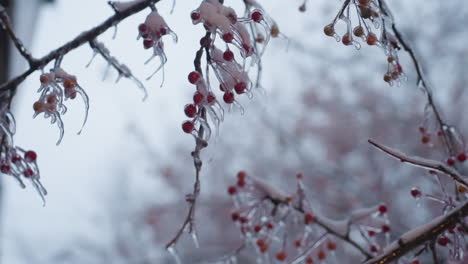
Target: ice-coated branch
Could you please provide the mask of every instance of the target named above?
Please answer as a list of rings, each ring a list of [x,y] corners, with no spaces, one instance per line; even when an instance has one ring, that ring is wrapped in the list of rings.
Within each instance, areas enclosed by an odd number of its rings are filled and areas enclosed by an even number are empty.
[[[452,140],[445,130],[450,127],[442,118],[441,113],[434,101],[433,94],[428,81],[425,76],[422,66],[417,56],[415,50],[411,46],[405,39],[403,35],[399,30],[396,25],[393,15],[385,0],[378,0],[379,6],[383,14],[390,18],[391,22],[391,28],[394,34],[398,41],[402,46],[404,50],[408,53],[414,65],[416,71],[417,77],[417,83],[425,93],[427,97],[427,103],[433,111],[440,129],[444,143],[447,153],[451,156],[455,156],[455,149]]]
[[[114,69],[118,71],[119,75],[118,80],[117,78],[117,82],[122,76],[131,80],[143,91],[144,95],[143,100],[147,99],[148,94],[146,89],[140,80],[133,75],[130,70],[126,65],[118,63],[120,62],[114,57],[112,57],[109,51],[104,45],[104,44],[94,39],[89,42],[89,43],[91,47],[95,52],[100,54]]]
[[[450,167],[444,163],[437,161],[423,158],[419,157],[409,156],[406,154],[399,151],[378,143],[369,138],[368,142],[376,148],[401,161],[402,162],[425,168],[439,171],[447,175],[455,181],[463,185],[468,187],[468,182],[464,179],[465,177],[461,175],[458,171]]]
[[[373,256],[349,236],[349,231],[348,229],[352,220],[352,217],[346,220],[342,221],[335,221],[328,219],[323,216],[314,215],[314,223],[323,228],[328,233],[342,240],[352,246],[368,259],[369,259]],[[265,193],[265,198],[273,203],[273,204],[278,205],[282,204],[286,205],[290,205],[288,201],[288,197],[277,190],[272,186],[258,179],[254,179],[255,181],[255,186]],[[295,205],[291,205],[294,209],[300,213],[305,214],[305,210],[301,206]],[[333,225],[334,221],[335,223],[340,223],[340,226],[344,226],[346,228],[339,228]]]
[[[440,216],[425,224],[415,228],[401,235],[400,238],[385,247],[382,254],[367,261],[365,264],[382,264],[391,263],[412,250],[418,247],[434,240],[445,231],[463,220],[468,214],[468,202],[464,202],[463,204],[449,212],[448,214]]]
[[[183,233],[187,229],[188,233],[192,235],[193,240],[198,246],[198,241],[197,234],[195,228],[195,212],[197,199],[200,193],[200,174],[202,166],[202,161],[200,157],[200,153],[202,149],[208,146],[208,143],[204,139],[205,129],[203,125],[200,125],[199,131],[197,137],[195,137],[196,143],[194,151],[190,154],[192,155],[195,169],[195,180],[192,193],[186,195],[186,201],[190,204],[189,211],[181,227],[178,231],[173,239],[166,244],[166,249],[173,249],[176,244]],[[200,47],[196,54],[194,61],[194,66],[197,71],[201,73],[201,59],[204,51],[204,47]],[[201,118],[206,118],[206,109],[202,108],[201,110]],[[209,36],[210,32],[207,32],[206,36]]]
[[[144,0],[137,2],[124,10],[116,13],[100,24],[80,34],[70,41],[64,44],[57,49],[53,50],[43,57],[39,59],[30,59],[30,67],[26,71],[14,78],[0,85],[0,92],[6,91],[10,91],[10,100],[16,90],[18,85],[24,81],[29,75],[35,71],[44,67],[52,61],[62,57],[69,52],[95,39],[110,28],[116,25],[128,17],[143,10],[149,6],[161,1],[159,0]],[[7,33],[8,31],[8,27],[6,27]]]
[[[34,64],[36,60],[33,58],[31,54],[27,49],[22,42],[16,35],[13,29],[13,27],[9,17],[5,8],[0,4],[0,24],[9,37],[13,42],[15,46],[18,51],[28,62],[31,68]]]

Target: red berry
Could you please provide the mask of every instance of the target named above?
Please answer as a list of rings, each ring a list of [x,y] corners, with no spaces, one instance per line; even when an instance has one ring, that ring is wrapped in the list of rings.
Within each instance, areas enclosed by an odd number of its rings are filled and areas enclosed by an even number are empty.
[[[193,104],[187,104],[184,109],[184,111],[187,117],[193,118],[196,114],[197,113],[197,109],[195,105]]]
[[[235,186],[229,186],[228,189],[228,193],[229,195],[233,195],[237,193],[237,190]]]
[[[243,224],[249,223],[247,222],[249,221],[247,217],[241,216],[239,219],[239,221]]]
[[[223,98],[224,102],[228,104],[232,104],[234,101],[234,95],[233,93],[228,91],[229,92],[226,92],[223,96]]]
[[[194,93],[193,100],[196,105],[201,104],[204,98],[204,95],[201,93],[197,91],[197,92]]]
[[[30,177],[34,175],[34,173],[32,169],[29,168],[25,170],[24,171],[23,173],[25,177]]]
[[[145,33],[147,30],[148,29],[146,24],[142,23],[144,24],[140,24],[138,27],[139,32],[141,33]]]
[[[199,73],[195,71],[192,71],[190,74],[189,72],[188,79],[191,84],[196,84],[197,82],[200,78],[201,77]]]
[[[240,179],[245,179],[246,175],[247,175],[245,171],[239,171],[237,174],[237,178]]]
[[[0,170],[3,174],[7,174],[10,173],[11,169],[11,167],[7,164],[3,164],[0,166]]]
[[[200,19],[200,17],[201,17],[199,12],[195,11],[194,10],[191,14],[191,19],[196,21]]]
[[[37,154],[33,151],[26,151],[24,155],[24,159],[28,162],[32,162],[36,160],[37,158]]]
[[[304,216],[304,222],[306,225],[311,224],[314,220],[315,218],[313,214],[311,213],[306,213]]]
[[[326,257],[326,253],[322,250],[320,250],[317,255],[318,259],[320,260],[324,260]]]
[[[421,142],[424,144],[426,144],[430,142],[430,137],[427,133],[426,135],[423,135],[421,139]]]
[[[385,205],[381,205],[378,207],[378,211],[382,214],[385,214],[388,210],[387,206]]]
[[[258,23],[262,21],[263,20],[263,16],[261,12],[257,10],[255,11],[251,14],[251,18],[253,21]]]
[[[465,162],[467,159],[467,155],[465,153],[461,153],[457,155],[457,158],[459,162]]]
[[[447,164],[450,166],[454,166],[455,165],[455,161],[454,158],[451,157],[447,159]]]
[[[347,46],[352,44],[352,39],[349,33],[347,33],[343,35],[342,39],[342,43]]]
[[[274,225],[271,223],[269,221],[266,225],[267,229],[271,229],[270,230],[274,228]]]
[[[296,248],[300,248],[302,245],[302,241],[299,239],[294,241],[294,245]]]
[[[143,42],[143,45],[145,49],[149,49],[153,47],[154,45],[154,41],[149,39],[145,39]]]
[[[12,162],[15,163],[20,162],[21,161],[21,157],[18,155],[14,155],[12,158]]]
[[[161,27],[159,31],[160,34],[162,35],[166,35],[168,31],[167,28],[163,27]]]
[[[367,40],[367,44],[370,45],[376,45],[378,40],[377,41],[377,37],[374,33],[370,32],[369,33],[366,40]]]
[[[238,186],[242,188],[243,187],[244,187],[246,183],[245,180],[246,179],[238,179],[237,184]]]
[[[376,232],[372,230],[368,230],[368,236],[370,236],[371,237],[376,235]]]
[[[261,231],[262,227],[259,225],[257,225],[254,227],[254,231],[257,233]]]
[[[370,250],[371,252],[375,253],[379,250],[378,249],[375,245],[371,245]]]
[[[247,87],[245,83],[244,82],[240,82],[236,84],[234,88],[234,89],[237,94],[241,94],[244,93]]]
[[[448,242],[449,244],[449,240],[446,236],[442,236],[440,237],[439,237],[437,241],[440,246],[447,246]]]
[[[282,261],[286,260],[287,256],[286,252],[285,251],[281,251],[276,254],[276,258],[278,261]]]
[[[235,212],[234,211],[231,215],[231,219],[234,221],[237,221],[238,220],[240,216],[239,213]]]
[[[232,61],[234,58],[234,53],[230,50],[226,50],[223,54],[223,56],[224,60],[228,61]]]
[[[243,45],[242,43],[242,48],[243,48],[247,56],[253,53],[254,52],[254,48],[246,43],[244,43]]]
[[[216,98],[214,94],[210,92],[207,96],[207,100],[208,104],[213,104],[216,100]]]
[[[260,247],[264,247],[266,245],[265,240],[261,239],[258,239],[256,242],[257,246]]]
[[[227,43],[231,43],[233,39],[234,38],[232,33],[228,32],[229,33],[226,33],[222,35],[222,39]]]
[[[382,228],[382,232],[384,233],[388,233],[391,229],[389,225],[383,225]]]
[[[314,264],[313,258],[311,257],[307,257],[306,260],[306,264]]]
[[[182,128],[185,133],[191,133],[194,129],[194,123],[191,121],[186,121],[182,124]]]
[[[413,197],[416,198],[421,196],[421,192],[420,190],[416,188],[412,188],[410,192]]]
[[[411,264],[420,264],[420,261],[417,259],[415,259],[411,261]]]
[[[331,251],[336,249],[336,243],[332,241],[330,241],[327,243],[327,247],[329,251],[330,250]]]

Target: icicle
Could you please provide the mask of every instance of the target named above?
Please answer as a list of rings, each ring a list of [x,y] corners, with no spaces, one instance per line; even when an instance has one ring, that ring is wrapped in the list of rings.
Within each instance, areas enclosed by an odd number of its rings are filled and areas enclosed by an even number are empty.
[[[192,227],[192,232],[191,230],[190,234],[195,246],[197,249],[200,248],[199,240],[197,232],[195,229],[195,227]]]
[[[182,264],[182,262],[180,258],[179,254],[174,246],[171,246],[167,248],[167,251],[171,254],[174,259],[176,263],[177,264]]]
[[[63,138],[64,134],[64,126],[60,116],[58,113],[54,113],[56,114],[52,115],[52,119],[53,117],[55,122],[56,119],[58,127],[60,132],[59,138],[56,144],[58,146]]]
[[[77,134],[81,134],[82,131],[87,121],[89,109],[89,99],[87,95],[83,89],[79,86],[77,85],[75,89],[81,96],[83,100],[85,107],[85,115],[83,123],[80,130],[79,130]]]
[[[93,53],[93,54],[90,60],[85,66],[87,69],[89,67],[94,59],[98,53],[95,49]]]

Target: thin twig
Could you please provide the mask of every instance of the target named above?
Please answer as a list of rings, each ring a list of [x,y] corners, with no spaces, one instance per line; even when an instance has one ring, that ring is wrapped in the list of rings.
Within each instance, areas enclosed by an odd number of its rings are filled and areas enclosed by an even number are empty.
[[[375,147],[380,150],[401,161],[402,162],[425,168],[439,171],[443,173],[459,183],[468,187],[468,183],[460,173],[456,170],[441,162],[433,160],[423,158],[419,157],[412,157],[405,154],[399,151],[390,148],[386,146],[369,139],[368,142]]]
[[[368,252],[349,236],[348,233],[344,235],[327,224],[323,220],[316,216],[314,220],[315,223],[324,229],[329,233],[349,244],[359,251],[363,255],[365,256],[367,260],[372,258],[372,255]],[[291,206],[291,204],[286,201],[286,197],[281,198],[276,194],[280,192],[275,192],[274,196],[269,194],[265,198],[270,201],[275,205],[283,204],[286,205]],[[295,210],[303,214],[305,213],[304,209],[296,205],[292,205]]]

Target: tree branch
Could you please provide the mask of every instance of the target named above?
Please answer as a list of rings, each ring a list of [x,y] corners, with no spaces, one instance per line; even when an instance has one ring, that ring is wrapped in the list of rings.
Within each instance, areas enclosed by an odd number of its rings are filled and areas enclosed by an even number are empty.
[[[382,254],[364,263],[366,264],[386,264],[396,260],[410,251],[426,243],[437,239],[437,237],[451,227],[455,226],[459,222],[468,215],[468,200],[461,205],[445,215],[440,216],[425,224],[408,231],[399,238],[383,249],[384,254]]]
[[[10,91],[10,101],[16,90],[18,85],[24,81],[30,74],[37,70],[46,66],[50,62],[64,56],[64,55],[86,43],[93,40],[113,26],[115,26],[123,20],[132,15],[141,11],[149,6],[161,1],[159,0],[143,0],[120,12],[117,12],[99,25],[80,34],[73,39],[39,59],[33,59],[27,50],[21,48],[22,46],[21,42],[15,37],[19,41],[14,45],[19,45],[17,47],[24,57],[28,60],[30,67],[24,72],[11,80],[0,85],[0,91]],[[9,32],[8,27],[6,27],[7,33],[12,37],[13,32]]]
[[[397,150],[392,149],[384,145],[378,143],[370,139],[367,141],[376,148],[401,161],[402,162],[425,168],[439,171],[447,175],[455,181],[463,185],[468,187],[468,182],[464,179],[465,177],[461,175],[458,171],[448,166],[441,162],[427,159],[419,157],[412,157],[405,154]]]
[[[402,46],[404,50],[408,53],[414,65],[416,71],[417,77],[417,85],[420,85],[427,97],[427,102],[433,111],[437,121],[439,125],[439,128],[442,134],[447,153],[451,156],[456,155],[453,141],[446,131],[450,126],[443,120],[439,110],[434,101],[432,91],[429,85],[429,83],[425,76],[421,65],[414,50],[411,46],[405,39],[402,34],[397,27],[390,9],[386,4],[385,0],[378,0],[379,6],[383,14],[391,19],[391,27],[393,32],[395,36]]]
[[[324,229],[329,233],[349,244],[359,251],[363,255],[368,259],[372,258],[372,255],[368,252],[349,236],[349,232],[346,232],[346,234],[343,234],[325,222],[327,222],[326,219],[318,216],[315,216],[314,222],[318,225]],[[257,186],[262,186],[262,191],[266,192],[266,197],[264,198],[270,201],[275,205],[279,205],[282,204],[290,206],[295,210],[303,214],[305,214],[304,208],[294,204],[292,205],[287,201],[287,197],[280,192],[275,189],[271,186],[259,181],[260,180],[255,180]]]

